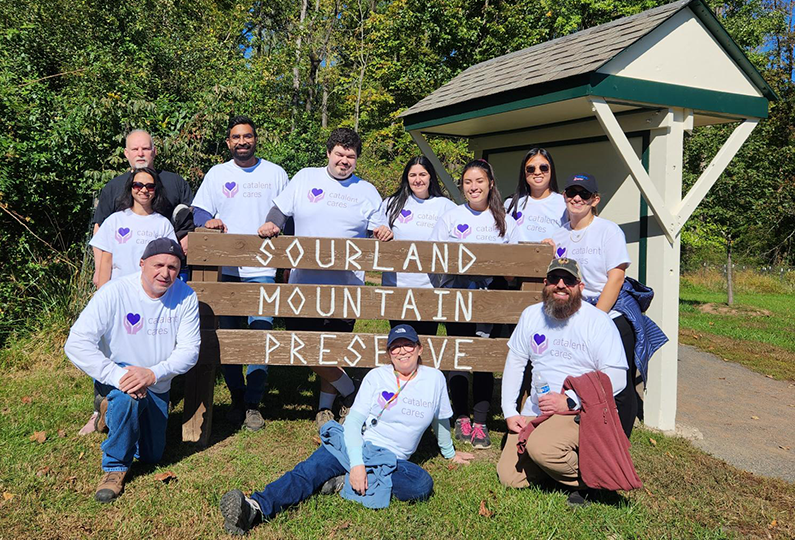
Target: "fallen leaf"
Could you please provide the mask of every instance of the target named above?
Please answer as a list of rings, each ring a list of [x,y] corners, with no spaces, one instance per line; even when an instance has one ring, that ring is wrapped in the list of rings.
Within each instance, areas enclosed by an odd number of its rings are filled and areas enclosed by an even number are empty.
[[[666,450],[665,455],[672,459],[674,459],[674,457],[668,450],[667,452]]]
[[[34,442],[38,442],[40,444],[45,442],[47,437],[45,431],[36,431],[30,436],[30,440]]]
[[[177,478],[176,474],[171,471],[167,471],[165,472],[156,474],[154,477],[155,480],[160,482],[167,483],[172,480],[176,480]]]
[[[752,414],[751,419],[755,420],[759,420],[759,417],[755,415],[753,415]]]
[[[493,512],[487,509],[485,500],[481,500],[479,511],[479,515],[483,516],[488,518],[493,516]]]
[[[314,435],[316,436],[313,436],[312,440],[316,445],[320,445],[322,442],[318,435]]]
[[[719,380],[726,380],[726,378],[724,377],[719,377]]]
[[[779,445],[779,448],[784,450],[787,451],[791,449],[791,447],[789,446]]]
[[[36,472],[36,476],[38,477],[42,477],[47,475],[51,472],[51,468],[48,466],[46,466]]]
[[[768,529],[772,530],[773,528],[777,527],[777,520],[775,519],[774,518],[768,526]]]
[[[772,375],[766,374],[768,375],[765,375],[767,378],[774,379],[774,376]]]
[[[66,481],[70,483],[74,483],[77,479],[77,476],[71,476],[67,478]]]
[[[32,398],[29,396],[23,396],[21,399],[22,403],[25,404],[31,404],[32,402]]]
[[[86,452],[81,452],[78,457],[78,460],[82,459],[84,457],[85,453]]]
[[[721,359],[725,362],[729,362],[730,361],[726,358]]]
[[[447,469],[450,470],[455,470],[457,467],[457,465],[453,463],[451,463],[447,465]]]
[[[655,496],[649,489],[644,486],[644,489],[647,494],[651,497],[653,497]]]
[[[57,432],[57,433],[60,438],[65,438],[67,435],[66,431],[63,429],[59,429]]]
[[[3,492],[3,499],[6,501],[8,501],[14,498],[15,496],[15,495],[9,492]]]
[[[649,441],[652,445],[656,447],[657,445],[657,441],[654,439],[650,437],[649,440]]]

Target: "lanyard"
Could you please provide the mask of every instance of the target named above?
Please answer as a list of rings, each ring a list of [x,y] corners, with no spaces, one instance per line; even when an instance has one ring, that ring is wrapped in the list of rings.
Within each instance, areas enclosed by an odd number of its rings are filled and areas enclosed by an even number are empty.
[[[407,385],[417,374],[417,370],[416,368],[402,386],[400,384],[400,380],[397,371],[394,372],[396,377],[397,392],[386,402],[377,416],[369,422],[372,427],[376,426],[385,410],[396,400],[401,392]],[[362,434],[366,431],[367,427],[366,422],[362,427]]]

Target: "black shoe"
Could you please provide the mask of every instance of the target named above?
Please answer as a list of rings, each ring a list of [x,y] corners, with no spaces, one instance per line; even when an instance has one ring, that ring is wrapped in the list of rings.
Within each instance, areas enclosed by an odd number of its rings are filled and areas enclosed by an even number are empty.
[[[223,495],[220,502],[220,509],[224,519],[224,529],[229,533],[235,535],[245,535],[253,526],[257,520],[261,516],[259,511],[251,505],[244,495],[240,490],[232,490]]]
[[[592,501],[588,500],[589,493],[587,489],[580,490],[574,490],[569,493],[567,500],[567,505],[572,508],[576,509],[580,508],[584,508],[590,505]]]
[[[345,482],[345,475],[340,475],[327,480],[322,486],[320,492],[323,495],[331,495],[340,492]]]

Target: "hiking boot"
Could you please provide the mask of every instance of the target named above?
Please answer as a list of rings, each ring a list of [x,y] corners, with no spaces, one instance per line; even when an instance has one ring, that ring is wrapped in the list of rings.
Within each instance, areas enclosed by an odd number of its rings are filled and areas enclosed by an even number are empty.
[[[108,407],[108,401],[106,397],[98,396],[95,399],[96,409],[98,413],[94,421],[94,427],[96,432],[103,433],[108,433],[108,429],[106,421],[106,415]],[[100,401],[97,406],[96,401]]]
[[[334,420],[334,413],[329,409],[325,408],[318,411],[315,418],[316,425],[319,430],[323,425],[329,421]]]
[[[258,521],[262,519],[261,512],[255,502],[248,498],[239,490],[232,490],[224,494],[220,501],[220,509],[224,519],[224,528],[226,532],[235,535],[245,535],[253,526]]]
[[[461,417],[455,420],[455,427],[454,431],[455,439],[462,442],[466,442],[471,443],[472,435],[472,426],[469,417]]]
[[[584,508],[590,505],[592,503],[588,499],[588,491],[585,489],[581,490],[573,490],[568,494],[567,501],[567,505],[573,509]]]
[[[326,481],[322,486],[320,492],[323,495],[331,495],[340,492],[345,482],[345,474],[333,477]]]
[[[263,428],[265,424],[265,422],[261,414],[255,406],[254,408],[248,408],[245,413],[245,419],[243,423],[246,429],[250,431],[257,431]]]
[[[99,502],[106,503],[111,502],[117,498],[122,493],[124,480],[127,471],[112,471],[105,473],[100,482],[95,493],[95,499]]]
[[[486,449],[491,447],[491,442],[487,426],[484,424],[473,423],[472,426],[471,443],[475,449]]]

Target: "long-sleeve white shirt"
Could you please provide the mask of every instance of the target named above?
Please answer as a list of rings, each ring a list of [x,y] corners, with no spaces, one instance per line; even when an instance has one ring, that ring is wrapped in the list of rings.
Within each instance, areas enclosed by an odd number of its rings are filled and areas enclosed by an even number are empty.
[[[169,391],[172,377],[186,372],[197,362],[200,343],[199,314],[197,297],[190,287],[177,280],[162,297],[154,299],[145,294],[141,281],[141,271],[109,282],[95,294],[72,327],[64,349],[67,356],[78,368],[99,382],[118,388],[120,379],[126,373],[125,366],[138,366],[152,369],[157,381],[149,389],[156,394]]]

